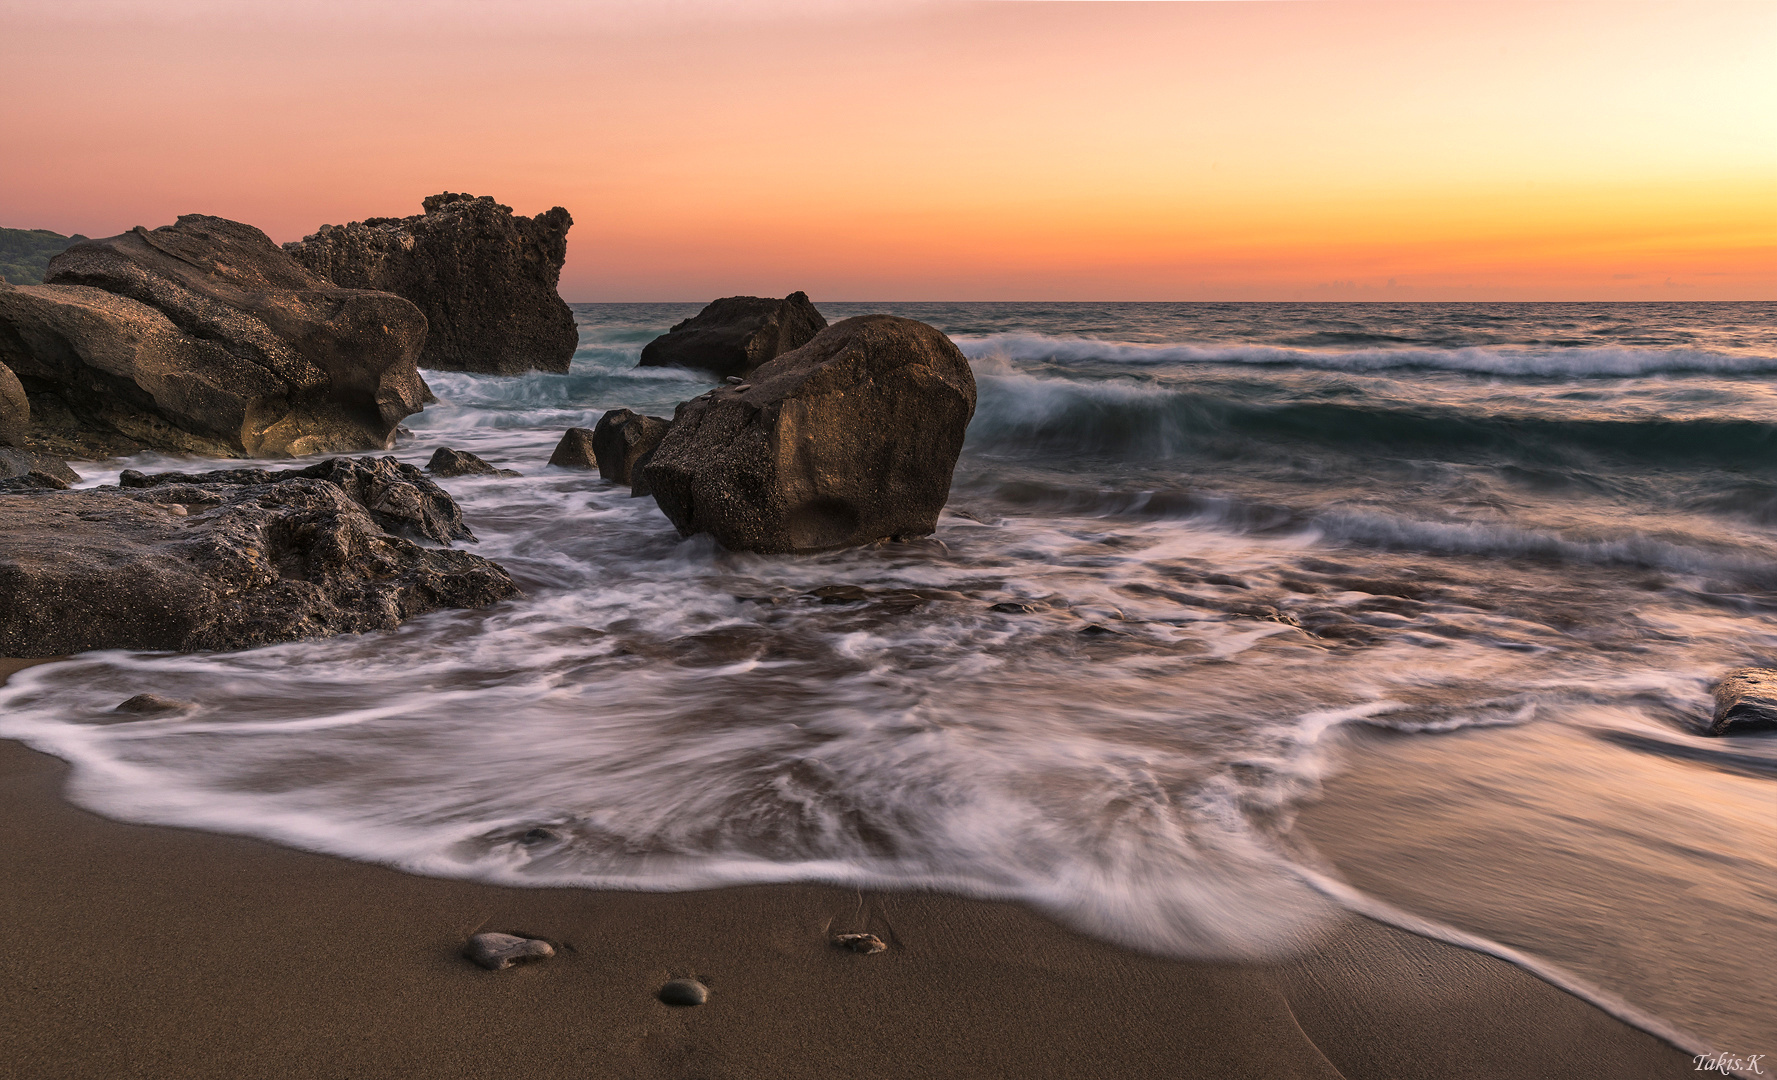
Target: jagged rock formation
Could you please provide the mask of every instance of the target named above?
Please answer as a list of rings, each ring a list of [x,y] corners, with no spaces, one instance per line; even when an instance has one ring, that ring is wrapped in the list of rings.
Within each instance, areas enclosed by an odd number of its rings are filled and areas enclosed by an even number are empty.
[[[681,322],[643,348],[638,366],[673,366],[709,371],[721,377],[744,376],[763,363],[803,346],[829,324],[800,290],[781,300],[746,296],[721,298],[708,305],[696,316]]]
[[[560,206],[533,217],[517,216],[491,198],[445,192],[422,200],[424,214],[403,218],[374,218],[341,226],[328,225],[285,248],[298,261],[341,287],[390,291],[413,302],[425,313],[430,328],[420,360],[421,367],[494,374],[515,374],[530,370],[566,372],[579,339],[572,312],[556,293],[572,217]]]
[[[0,656],[50,656],[104,648],[196,650],[243,648],[281,641],[393,628],[411,617],[436,609],[482,607],[517,594],[516,585],[498,564],[458,550],[422,546],[384,531],[382,520],[423,532],[457,534],[461,513],[428,503],[444,493],[416,491],[425,482],[369,459],[335,459],[324,471],[344,484],[302,469],[281,473],[255,470],[183,476],[133,477],[133,487],[0,496]]]
[[[0,288],[0,360],[17,375],[44,421],[58,416],[76,443],[86,431],[109,452],[151,447],[218,456],[277,456],[388,448],[400,421],[432,399],[414,364],[427,329],[418,308],[394,295],[335,287],[298,264],[256,228],[221,218],[186,214],[174,225],[75,244],[51,259],[45,286]]]
[[[947,337],[927,324],[887,315],[852,317],[823,331],[805,346],[753,371],[752,382],[718,389],[678,406],[672,426],[641,471],[657,502],[683,536],[707,531],[726,548],[769,553],[810,552],[931,533],[948,496],[950,481],[976,401],[976,387],[967,360]]]
[[[640,473],[640,467],[659,444],[671,426],[671,420],[636,413],[625,408],[606,412],[593,430],[591,446],[601,476],[608,481],[631,485],[633,497],[651,493]]]

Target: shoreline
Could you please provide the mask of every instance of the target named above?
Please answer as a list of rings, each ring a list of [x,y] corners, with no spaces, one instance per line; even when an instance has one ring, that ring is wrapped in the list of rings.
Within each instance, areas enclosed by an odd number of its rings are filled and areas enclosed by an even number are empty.
[[[158,1076],[275,1077],[491,1075],[668,1077],[987,1076],[1475,1077],[1661,1077],[1692,1069],[1690,1056],[1507,963],[1353,916],[1308,954],[1286,961],[1238,964],[1169,960],[1102,944],[1017,905],[926,893],[868,893],[822,885],[768,885],[675,894],[516,888],[429,878],[235,836],[113,822],[65,802],[66,764],[7,739],[0,742],[5,856],[12,870],[0,885],[14,925],[5,950],[0,1006],[15,1021],[9,1056],[21,1075],[39,1077]],[[466,936],[482,929],[529,933],[559,945],[553,961],[504,972],[482,972],[457,955]],[[673,1010],[652,996],[665,979],[689,975],[711,986],[709,1005]],[[873,931],[890,943],[888,953],[863,957],[831,947],[830,932]]]

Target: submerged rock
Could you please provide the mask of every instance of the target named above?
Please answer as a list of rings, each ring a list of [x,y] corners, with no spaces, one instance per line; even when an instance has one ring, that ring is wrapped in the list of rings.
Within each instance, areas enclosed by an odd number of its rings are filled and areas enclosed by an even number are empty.
[[[699,981],[688,979],[677,979],[665,983],[658,994],[659,1000],[667,1005],[678,1006],[700,1006],[708,1001],[708,989]]]
[[[1777,670],[1747,667],[1730,671],[1714,689],[1715,711],[1707,734],[1719,736],[1741,728],[1759,728],[1777,726]]]
[[[829,325],[803,292],[796,292],[783,299],[742,296],[721,298],[706,306],[698,315],[677,324],[643,348],[638,366],[666,366],[692,368],[731,377],[745,376],[760,365],[803,346]]]
[[[422,367],[493,374],[516,374],[531,370],[566,372],[579,340],[572,312],[556,293],[573,218],[560,206],[533,217],[518,216],[489,197],[445,192],[422,200],[423,214],[402,218],[374,218],[341,226],[328,225],[284,248],[299,262],[342,287],[383,290],[408,299],[423,311],[430,327],[419,362]]]
[[[461,551],[426,547],[384,531],[379,518],[412,529],[468,533],[447,494],[448,513],[429,503],[436,497],[388,464],[336,459],[311,468],[266,476],[266,470],[148,478],[137,474],[132,487],[0,496],[0,656],[51,656],[106,648],[200,650],[241,648],[283,641],[393,628],[410,617],[441,608],[482,607],[518,594],[517,587],[501,566]]]
[[[515,964],[546,959],[554,955],[555,949],[546,941],[501,933],[481,933],[471,937],[464,948],[464,956],[482,967],[491,970],[503,970]]]
[[[190,703],[151,693],[143,693],[130,698],[115,707],[114,712],[150,715],[182,711],[193,707]]]
[[[851,318],[823,331],[808,344],[756,370],[751,385],[717,389],[678,407],[672,427],[642,471],[659,505],[684,537],[706,531],[728,549],[772,553],[812,552],[931,533],[948,495],[950,481],[976,401],[975,382],[965,357],[941,332],[925,324],[886,314]]]
[[[428,463],[427,470],[436,476],[449,478],[470,475],[488,475],[506,477],[515,477],[521,475],[513,470],[499,468],[474,454],[440,446]]]
[[[607,411],[600,419],[592,434],[592,450],[602,477],[611,482],[632,485],[632,497],[651,493],[639,474],[639,467],[657,447],[671,426],[671,420],[636,413],[628,408]]]
[[[9,366],[29,393],[50,399],[79,427],[110,441],[219,456],[279,456],[388,447],[401,420],[432,399],[414,364],[427,331],[424,316],[410,303],[390,294],[338,288],[305,269],[252,226],[215,217],[185,214],[173,225],[74,244],[51,260],[45,286],[0,288],[0,361]]]
[[[576,427],[567,429],[548,462],[550,466],[565,468],[590,470],[599,467],[593,447],[594,432],[590,429]]]

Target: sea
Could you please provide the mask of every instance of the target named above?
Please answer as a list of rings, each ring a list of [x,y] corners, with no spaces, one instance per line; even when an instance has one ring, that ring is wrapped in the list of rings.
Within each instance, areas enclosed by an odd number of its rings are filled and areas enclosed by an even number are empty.
[[[679,536],[649,497],[546,461],[562,432],[621,406],[661,416],[713,384],[695,371],[636,368],[640,348],[700,304],[576,304],[581,343],[568,374],[425,374],[441,402],[411,419],[394,455],[419,465],[447,444],[523,475],[444,480],[480,540],[470,548],[510,569],[525,596],[487,610],[437,612],[392,631],[208,655],[102,651],[23,671],[0,691],[0,733],[69,760],[73,801],[112,818],[237,833],[426,874],[516,885],[661,890],[809,880],[873,890],[929,889],[1022,902],[1105,942],[1172,956],[1266,962],[1304,950],[1354,912],[1498,955],[1690,1048],[1777,1057],[1777,732],[1705,736],[1714,681],[1735,666],[1777,664],[1777,304],[822,303],[829,320],[882,310],[936,325],[970,358],[980,396],[946,508],[932,537],[813,556],[758,556]],[[189,714],[122,721],[113,706],[142,691],[196,702]],[[200,468],[192,460],[150,454],[82,469],[86,486],[115,482],[119,469]]]

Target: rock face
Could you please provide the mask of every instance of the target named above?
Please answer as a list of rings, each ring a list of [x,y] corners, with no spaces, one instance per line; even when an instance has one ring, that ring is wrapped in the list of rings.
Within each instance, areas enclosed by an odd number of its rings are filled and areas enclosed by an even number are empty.
[[[425,318],[412,304],[393,295],[334,287],[287,256],[257,228],[219,218],[186,214],[174,225],[74,244],[51,260],[45,286],[0,288],[0,361],[10,367],[31,394],[52,399],[82,427],[121,436],[137,445],[219,456],[279,456],[388,447],[400,421],[432,399],[414,364],[426,334]]]
[[[638,466],[654,451],[671,427],[672,421],[636,413],[626,408],[608,411],[599,421],[592,434],[591,443],[598,469],[605,480],[632,485],[632,496],[650,494],[639,473]]]
[[[30,410],[28,398],[20,382],[10,368],[0,363],[0,446],[12,446],[22,437],[30,422]]]
[[[643,348],[638,366],[674,366],[708,371],[722,377],[745,375],[762,364],[803,346],[829,324],[800,290],[783,299],[740,296],[717,299],[696,316],[681,322]]]
[[[65,488],[79,482],[82,478],[63,461],[48,455],[11,447],[0,447],[0,479],[22,477],[33,474],[43,474],[56,481],[56,486]]]
[[[756,370],[751,383],[717,389],[678,407],[672,427],[642,471],[660,507],[684,536],[707,532],[729,549],[771,553],[812,552],[930,533],[948,496],[950,481],[976,401],[975,383],[965,357],[941,332],[925,324],[884,314],[850,318],[824,331],[806,345]]]
[[[565,468],[590,470],[599,467],[593,448],[593,430],[578,427],[567,429],[548,462],[550,466]]]
[[[393,628],[406,619],[435,609],[481,607],[518,594],[507,572],[486,559],[453,549],[429,548],[385,532],[365,498],[382,463],[363,460],[335,467],[344,485],[302,471],[228,480],[217,475],[137,479],[138,487],[0,495],[0,656],[50,656],[104,648],[195,650],[243,648],[281,641]]]
[[[1740,728],[1762,728],[1777,726],[1777,670],[1762,668],[1741,668],[1728,673],[1713,691],[1716,707],[1708,734],[1719,736]]]
[[[341,287],[390,291],[415,303],[424,312],[430,328],[420,360],[422,367],[495,374],[515,374],[530,370],[566,372],[579,339],[572,313],[556,292],[572,218],[561,206],[531,218],[517,216],[491,198],[446,192],[423,199],[424,214],[403,218],[374,218],[341,226],[323,225],[319,231],[284,247],[296,260]]]

